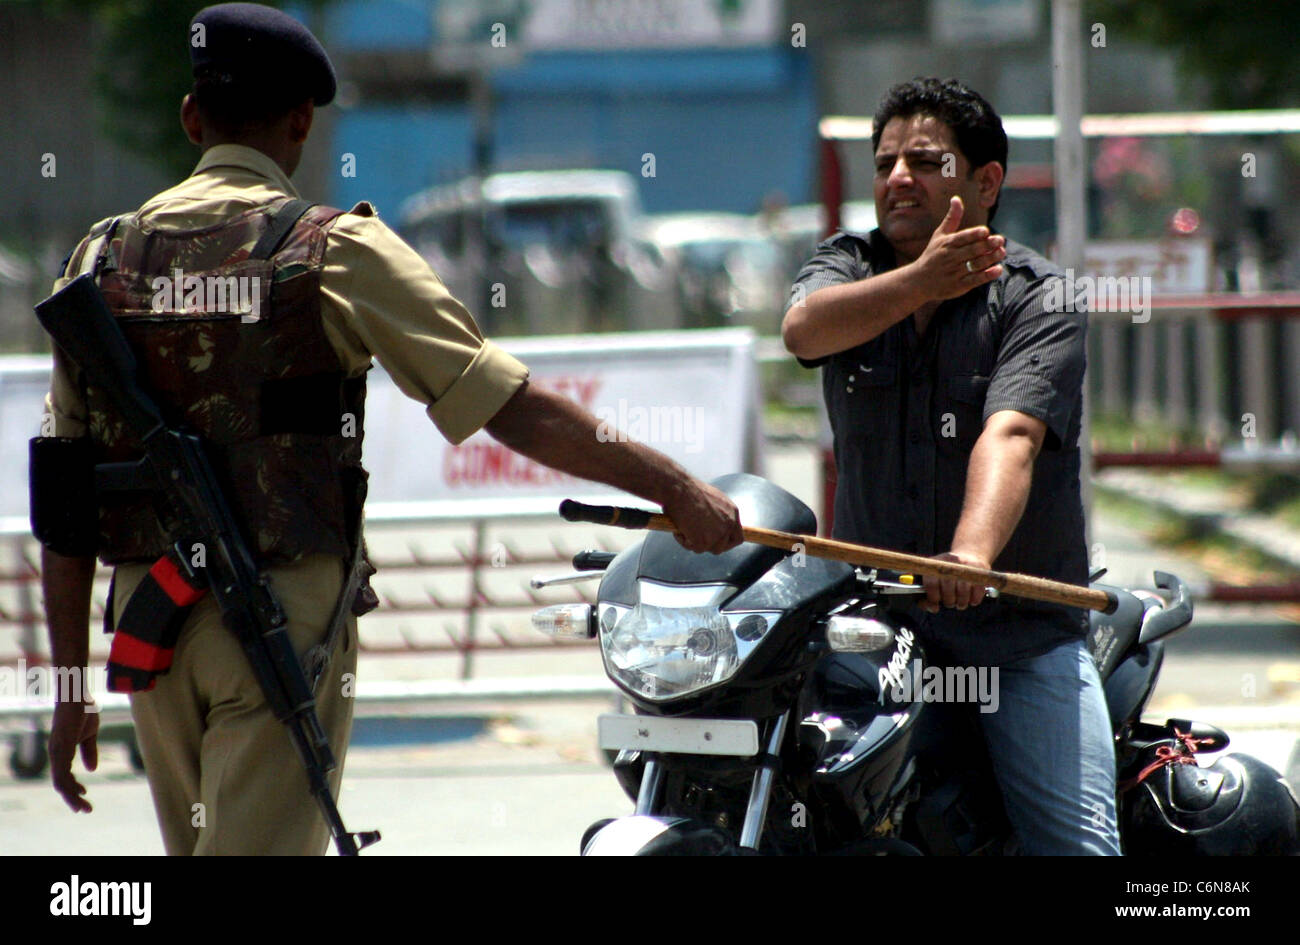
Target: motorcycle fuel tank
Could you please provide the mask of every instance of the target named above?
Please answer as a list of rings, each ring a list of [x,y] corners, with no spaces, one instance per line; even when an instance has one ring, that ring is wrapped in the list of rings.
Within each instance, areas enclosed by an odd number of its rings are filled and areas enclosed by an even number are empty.
[[[846,823],[859,823],[886,808],[907,756],[911,735],[924,704],[913,699],[913,694],[895,684],[900,667],[913,674],[924,664],[924,653],[912,630],[895,615],[877,615],[897,624],[895,648],[877,653],[828,653],[816,664],[800,697],[799,752],[812,760],[814,788],[842,811]]]

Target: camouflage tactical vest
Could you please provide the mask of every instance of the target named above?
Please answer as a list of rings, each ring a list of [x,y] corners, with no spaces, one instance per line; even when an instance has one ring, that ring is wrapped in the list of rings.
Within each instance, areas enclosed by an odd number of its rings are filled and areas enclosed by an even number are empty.
[[[132,217],[120,218],[109,240],[97,282],[137,356],[142,384],[153,394],[168,422],[202,436],[250,550],[261,565],[290,562],[313,552],[346,557],[360,536],[353,534],[366,491],[366,474],[361,465],[365,377],[347,379],[323,328],[319,284],[328,229],[343,211],[324,207],[308,208],[268,260],[249,256],[287,197],[205,228],[164,232]],[[108,564],[156,560],[175,540],[156,513],[155,495],[145,492],[99,494],[100,557]],[[98,462],[120,462],[140,456],[138,442],[102,393],[88,386],[86,392],[90,436],[98,448]]]

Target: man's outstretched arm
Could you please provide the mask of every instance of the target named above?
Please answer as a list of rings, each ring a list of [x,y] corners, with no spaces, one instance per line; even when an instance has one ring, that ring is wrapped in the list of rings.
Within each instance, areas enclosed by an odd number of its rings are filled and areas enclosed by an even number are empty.
[[[743,541],[737,507],[719,490],[690,476],[682,467],[668,457],[644,445],[615,438],[597,438],[599,420],[580,406],[557,394],[538,388],[526,381],[485,426],[490,435],[509,448],[543,465],[581,478],[611,485],[660,505],[679,528],[681,543],[691,551],[721,553]]]

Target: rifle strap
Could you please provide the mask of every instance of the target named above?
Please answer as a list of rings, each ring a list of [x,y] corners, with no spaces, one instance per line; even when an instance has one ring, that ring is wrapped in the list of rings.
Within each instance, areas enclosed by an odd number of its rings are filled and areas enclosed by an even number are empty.
[[[113,629],[113,589],[111,585],[105,608],[105,629],[114,631],[107,667],[109,691],[120,692],[148,691],[154,688],[157,676],[170,670],[179,633],[194,606],[208,591],[200,575],[189,568],[175,546],[155,562],[126,603],[121,619]]]
[[[273,215],[270,222],[250,252],[250,259],[257,260],[269,259],[278,249],[303,214],[314,205],[310,202],[302,199],[294,198],[283,204]]]
[[[302,658],[302,668],[310,689],[315,695],[320,680],[329,664],[349,614],[354,612],[353,604],[363,580],[375,571],[365,557],[365,547],[361,535],[361,528],[359,520],[354,532],[355,538],[347,564],[347,572],[338,596],[323,640],[306,651]]]
[[[77,276],[90,273],[97,279],[100,271],[108,260],[112,239],[122,217],[106,218],[91,229],[90,240],[82,254]]]

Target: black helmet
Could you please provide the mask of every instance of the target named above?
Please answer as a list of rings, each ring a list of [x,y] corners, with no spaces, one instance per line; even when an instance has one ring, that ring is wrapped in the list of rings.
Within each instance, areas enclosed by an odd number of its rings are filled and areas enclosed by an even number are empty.
[[[1143,753],[1142,774],[1121,787],[1121,822],[1126,856],[1196,856],[1289,855],[1300,853],[1300,805],[1279,771],[1248,755],[1234,753],[1218,758],[1212,766],[1196,765],[1185,735],[1171,739],[1147,746]]]

